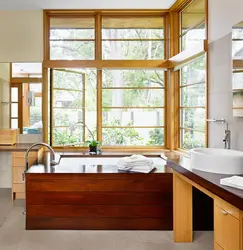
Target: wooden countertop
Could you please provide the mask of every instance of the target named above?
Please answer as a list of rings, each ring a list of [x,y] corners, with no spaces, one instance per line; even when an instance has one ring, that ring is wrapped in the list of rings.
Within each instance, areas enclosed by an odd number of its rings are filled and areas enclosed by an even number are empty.
[[[58,161],[58,165],[54,166],[55,167],[50,166],[49,153],[45,152],[43,159],[43,164],[38,164],[40,165],[30,167],[26,174],[92,174],[96,173],[103,174],[111,174],[132,173],[130,172],[119,171],[117,166],[109,164],[109,160],[107,158],[107,164],[99,165],[94,165],[82,164],[82,158],[87,157],[79,153],[75,154],[71,153],[61,153],[55,154],[61,157]],[[150,173],[171,173],[171,170],[166,166],[166,162],[160,158],[161,164],[156,165],[156,169]],[[111,157],[119,157],[124,156],[124,154],[119,154],[115,153],[111,155],[103,154],[106,158]],[[89,158],[97,158],[97,155],[93,155],[89,155]],[[150,155],[150,157],[160,157],[155,155]],[[65,161],[61,160],[65,157]],[[132,155],[126,153],[125,155]],[[137,172],[132,174],[138,174]]]
[[[70,152],[57,152],[59,155],[72,158],[92,157],[94,158],[105,157],[123,157],[130,156],[134,154],[141,154],[147,157],[160,157],[161,153],[162,152],[143,152],[145,151],[137,152],[123,152],[115,151],[117,152],[102,151],[101,154],[94,155],[90,155],[88,151],[81,152],[73,151],[75,152],[68,151]]]
[[[243,211],[243,190],[238,189],[225,186],[220,184],[220,179],[232,176],[233,175],[228,175],[211,173],[193,169],[191,169],[190,165],[190,161],[187,157],[171,152],[161,154],[161,156],[167,163],[167,165],[177,172],[209,191],[219,197],[238,208]]]
[[[23,152],[27,151],[30,146],[34,144],[32,143],[16,143],[16,144],[11,146],[5,145],[1,145],[0,148],[0,152]],[[30,151],[38,151],[43,147],[41,146],[37,146]]]

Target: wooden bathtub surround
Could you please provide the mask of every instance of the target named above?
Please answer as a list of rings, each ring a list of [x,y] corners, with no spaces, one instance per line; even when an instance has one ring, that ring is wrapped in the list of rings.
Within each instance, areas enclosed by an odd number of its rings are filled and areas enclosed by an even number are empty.
[[[116,166],[103,166],[101,165],[97,167],[97,172],[91,174],[85,166],[80,173],[72,173],[72,166],[69,167],[71,173],[34,173],[33,168],[26,176],[26,229],[65,229],[76,230],[80,229],[105,230],[172,230],[172,174],[162,169],[150,174],[130,173],[119,173]]]

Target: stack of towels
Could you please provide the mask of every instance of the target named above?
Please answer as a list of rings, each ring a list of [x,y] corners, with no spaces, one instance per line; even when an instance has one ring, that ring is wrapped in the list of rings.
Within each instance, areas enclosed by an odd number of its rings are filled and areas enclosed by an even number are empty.
[[[235,188],[242,189],[243,191],[243,177],[239,176],[231,176],[233,177],[224,178],[220,180],[220,184],[223,185]]]
[[[135,172],[148,173],[152,171],[155,167],[153,161],[150,159],[149,159],[142,155],[133,155],[129,157],[125,157],[119,160],[117,164],[118,166],[118,170]]]

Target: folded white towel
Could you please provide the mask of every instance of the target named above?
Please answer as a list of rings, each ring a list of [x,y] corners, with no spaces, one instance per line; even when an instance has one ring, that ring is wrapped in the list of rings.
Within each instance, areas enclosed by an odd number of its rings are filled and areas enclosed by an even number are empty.
[[[130,157],[125,157],[119,160],[117,164],[119,170],[128,171],[138,172],[147,173],[151,172],[155,167],[153,161],[150,159],[149,159],[142,155],[133,155]]]
[[[220,180],[220,184],[223,185],[232,187],[240,189],[243,189],[243,177],[237,176],[231,176],[233,177],[224,178]]]

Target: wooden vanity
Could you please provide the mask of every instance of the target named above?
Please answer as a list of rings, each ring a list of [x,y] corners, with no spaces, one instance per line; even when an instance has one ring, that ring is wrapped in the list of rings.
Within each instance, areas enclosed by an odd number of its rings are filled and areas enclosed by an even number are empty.
[[[18,143],[16,144],[11,146],[1,145],[0,148],[0,153],[9,152],[13,153],[12,154],[12,200],[19,199],[24,199],[25,197],[25,182],[23,176],[25,169],[25,156],[27,149],[33,144],[25,143]],[[32,150],[31,151],[29,155],[29,165],[37,164],[37,163],[41,158],[43,153],[42,146],[38,146]]]
[[[174,153],[165,153],[163,158],[167,161],[167,165],[173,169],[173,219],[174,241],[177,242],[193,242],[193,223],[192,206],[193,202],[192,195],[192,188],[194,187],[213,199],[214,205],[214,250],[243,250],[243,191],[236,189],[220,185],[220,179],[226,176],[224,175],[209,173],[196,170],[191,170],[187,160],[185,158]]]

